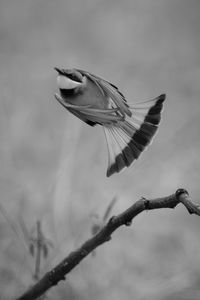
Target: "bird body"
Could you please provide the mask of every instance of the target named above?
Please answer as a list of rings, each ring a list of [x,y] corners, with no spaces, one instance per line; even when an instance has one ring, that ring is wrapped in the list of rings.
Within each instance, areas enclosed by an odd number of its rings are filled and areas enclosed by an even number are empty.
[[[83,85],[75,87],[75,90],[72,89],[71,94],[70,94],[68,89],[61,89],[60,88],[63,99],[67,99],[67,102],[74,105],[90,105],[91,108],[102,109],[107,109],[108,107],[108,99],[102,94],[101,90],[97,88],[94,84],[89,78],[85,78],[85,81]],[[62,81],[62,76],[58,76],[58,86],[61,79]],[[92,96],[92,103],[91,100],[91,94]]]
[[[60,93],[55,95],[56,99],[68,110],[77,117],[89,125],[93,126],[97,124],[102,125],[104,130],[108,148],[109,159],[108,163],[107,176],[110,176],[115,173],[120,171],[124,168],[130,166],[133,161],[138,158],[142,152],[150,142],[156,131],[160,121],[165,95],[163,94],[158,97],[148,101],[136,103],[132,106],[128,104],[123,94],[119,91],[117,87],[109,82],[86,71],[75,69],[61,69],[55,68],[58,73],[57,82]]]

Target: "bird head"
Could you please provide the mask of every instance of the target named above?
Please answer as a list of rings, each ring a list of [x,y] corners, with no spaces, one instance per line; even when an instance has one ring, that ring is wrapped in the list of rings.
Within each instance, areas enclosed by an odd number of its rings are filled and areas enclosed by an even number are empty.
[[[85,78],[78,70],[74,69],[62,69],[56,68],[54,69],[58,72],[57,81],[58,87],[61,89],[65,89],[69,90],[70,89],[74,89],[83,85]]]

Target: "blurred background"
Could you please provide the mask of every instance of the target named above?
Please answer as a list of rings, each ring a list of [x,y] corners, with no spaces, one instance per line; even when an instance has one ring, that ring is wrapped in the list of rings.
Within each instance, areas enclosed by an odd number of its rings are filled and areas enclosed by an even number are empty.
[[[34,0],[0,0],[0,192],[0,299],[13,299],[27,289],[34,281],[35,258],[29,248],[36,235],[36,221],[40,222],[44,236],[50,240],[45,258],[41,258],[40,271],[41,276],[90,236],[92,227],[102,220],[105,211],[113,197],[118,197],[109,214],[120,213],[141,197],[154,198],[171,194],[181,187],[187,188],[194,202],[199,202],[200,150],[200,107],[199,103],[200,89],[200,2],[196,0],[123,0],[72,0]],[[200,238],[199,234],[200,220],[197,216],[190,216],[181,205],[174,210],[158,210],[140,214],[129,228],[122,227],[113,236],[113,240],[98,248],[94,255],[89,256],[67,276],[67,280],[59,284],[48,293],[48,299],[110,299],[158,300],[200,299]],[[108,179],[105,175],[107,166],[107,149],[102,129],[89,127],[63,109],[53,97],[56,90],[56,76],[55,67],[75,67],[85,69],[114,83],[126,96],[129,102],[145,100],[166,92],[167,98],[159,131],[150,147],[132,167]]]

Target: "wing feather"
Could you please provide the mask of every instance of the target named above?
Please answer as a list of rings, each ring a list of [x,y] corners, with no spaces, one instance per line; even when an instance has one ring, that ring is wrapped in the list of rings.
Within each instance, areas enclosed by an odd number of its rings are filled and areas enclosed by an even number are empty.
[[[83,76],[84,75],[86,76],[96,84],[103,94],[109,96],[118,108],[119,108],[122,115],[125,116],[126,113],[130,118],[132,114],[132,113],[130,110],[126,100],[124,96],[118,89],[116,86],[101,78],[86,71],[80,70],[77,71],[81,72]]]
[[[73,105],[66,102],[63,99],[60,95],[56,94],[55,93],[55,97],[61,105],[77,116],[85,122],[89,120],[90,121],[101,124],[107,124],[115,122],[121,121],[124,119],[122,115],[117,114],[117,113],[119,109],[118,108],[108,109],[95,109],[90,107],[90,105],[84,106]]]

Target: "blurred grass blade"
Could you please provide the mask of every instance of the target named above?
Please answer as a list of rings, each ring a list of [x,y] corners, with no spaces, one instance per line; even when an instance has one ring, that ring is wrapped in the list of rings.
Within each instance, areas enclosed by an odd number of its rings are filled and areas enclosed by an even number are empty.
[[[103,221],[105,222],[108,218],[117,200],[117,195],[116,197],[115,195],[109,204],[107,208],[103,217]]]
[[[11,217],[6,210],[2,205],[1,203],[0,205],[0,211],[3,216],[5,219],[7,223],[10,227],[12,232],[14,233],[15,237],[17,237],[17,240],[20,241],[20,242],[26,250],[27,251],[30,253],[29,248],[25,241],[25,240],[20,233],[19,227],[18,227],[17,223],[14,222]]]

